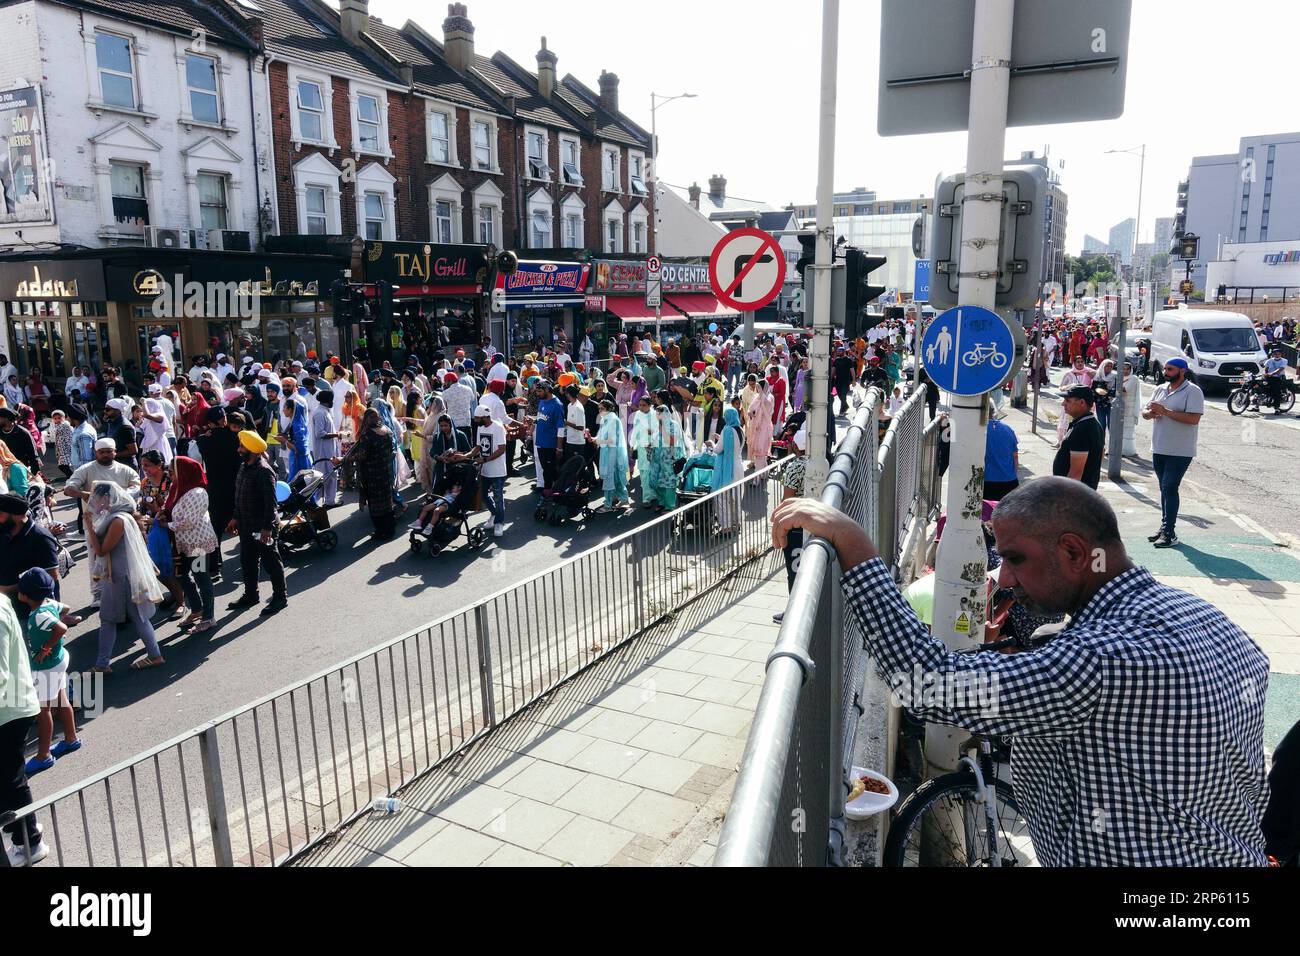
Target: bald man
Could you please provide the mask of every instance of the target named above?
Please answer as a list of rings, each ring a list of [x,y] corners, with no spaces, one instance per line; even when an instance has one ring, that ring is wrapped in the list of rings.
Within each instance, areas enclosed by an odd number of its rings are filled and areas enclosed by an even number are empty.
[[[1039,478],[1007,494],[993,514],[1001,580],[1033,614],[1070,613],[1071,621],[1055,640],[1036,650],[1014,654],[949,652],[914,615],[864,529],[843,513],[806,498],[790,499],[773,516],[774,546],[782,548],[792,527],[823,538],[835,548],[844,573],[841,585],[885,681],[918,668],[940,686],[987,687],[994,691],[994,707],[985,694],[934,694],[909,710],[924,719],[984,734],[1013,735],[1012,780],[1018,804],[1027,820],[1038,860],[1046,866],[1266,866],[1261,820],[1267,799],[1262,737],[1268,658],[1246,633],[1206,601],[1164,585],[1129,560],[1110,505],[1095,490],[1065,478]]]

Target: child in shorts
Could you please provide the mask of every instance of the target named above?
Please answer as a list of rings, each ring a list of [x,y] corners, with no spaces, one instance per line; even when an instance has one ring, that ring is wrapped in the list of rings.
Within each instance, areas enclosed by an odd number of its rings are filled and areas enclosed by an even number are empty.
[[[22,574],[18,582],[18,599],[31,610],[27,622],[27,634],[32,673],[41,710],[37,718],[38,753],[26,763],[26,774],[30,776],[52,767],[58,757],[79,749],[82,744],[77,736],[74,712],[66,693],[68,656],[62,642],[69,625],[80,623],[81,618],[71,613],[69,608],[54,599],[54,580],[43,568],[32,568]],[[56,708],[65,738],[51,749]]]

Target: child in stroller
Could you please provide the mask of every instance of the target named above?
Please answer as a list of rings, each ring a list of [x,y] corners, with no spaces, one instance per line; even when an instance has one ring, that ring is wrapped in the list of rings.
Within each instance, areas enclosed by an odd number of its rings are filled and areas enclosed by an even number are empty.
[[[330,529],[329,513],[313,500],[324,483],[326,475],[315,469],[303,469],[289,482],[290,494],[280,506],[277,540],[282,559],[289,550],[313,544],[321,551],[332,551],[338,544],[338,534]]]
[[[418,552],[427,541],[430,554],[446,548],[455,540],[473,512],[478,486],[478,468],[472,460],[444,462],[432,494],[422,509],[417,520],[411,524],[410,544],[413,552]],[[466,530],[470,545],[477,547],[487,540],[486,527]]]
[[[543,489],[541,493],[542,498],[535,512],[536,521],[546,519],[550,525],[557,525],[580,514],[585,519],[592,515],[588,505],[592,483],[588,461],[581,453],[573,453],[566,457],[558,473],[554,487]]]
[[[807,417],[806,412],[800,411],[791,415],[786,421],[781,431],[773,441],[772,456],[774,460],[785,456],[791,453],[793,449],[792,440],[804,425]]]

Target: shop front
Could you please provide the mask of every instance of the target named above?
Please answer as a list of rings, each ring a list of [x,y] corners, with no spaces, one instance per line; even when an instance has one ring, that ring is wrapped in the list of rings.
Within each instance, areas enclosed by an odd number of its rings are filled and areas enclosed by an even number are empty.
[[[34,368],[57,387],[76,365],[98,367],[112,362],[113,352],[109,333],[108,304],[102,263],[98,259],[0,261],[0,350],[17,368],[24,383]]]
[[[739,312],[718,302],[711,289],[707,262],[664,262],[662,269],[664,312],[674,314],[687,324],[690,334],[695,335],[709,331],[711,326],[716,325],[719,331],[726,331],[739,323],[742,317]]]
[[[338,257],[185,250],[141,247],[10,257],[0,263],[0,347],[26,375],[35,367],[57,385],[77,367],[119,366],[127,383],[139,390],[154,347],[160,344],[180,367],[187,368],[195,355],[226,353],[236,362],[245,353],[260,361],[320,358],[339,348],[338,330],[334,323],[330,287],[347,263]]]
[[[586,293],[591,267],[588,263],[547,261],[520,261],[515,273],[497,276],[496,298],[504,309],[503,338],[509,341],[511,354],[521,355],[543,346],[552,346],[563,336],[574,348],[581,339]],[[494,333],[493,342],[499,341]]]
[[[656,309],[646,304],[647,268],[645,259],[595,260],[590,290],[585,299],[585,325],[590,331],[599,356],[609,356],[609,342],[620,333],[653,333],[656,322]],[[679,332],[686,321],[685,317],[668,306],[661,304],[661,324],[669,333],[675,326]]]
[[[373,362],[388,359],[399,369],[414,355],[426,367],[431,367],[433,353],[445,348],[465,348],[468,353],[478,345],[484,333],[484,293],[488,266],[487,247],[480,245],[366,241],[362,250],[360,279],[354,269],[353,281],[372,283],[386,280],[393,288],[394,319],[386,342],[367,342]],[[356,327],[353,341],[363,342],[363,330]]]

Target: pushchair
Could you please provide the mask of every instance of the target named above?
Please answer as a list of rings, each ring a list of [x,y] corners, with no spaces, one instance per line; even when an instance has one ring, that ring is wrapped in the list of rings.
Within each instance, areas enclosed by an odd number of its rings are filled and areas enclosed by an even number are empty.
[[[798,411],[789,416],[779,433],[772,442],[771,453],[773,460],[778,460],[792,453],[793,446],[793,438],[805,424],[807,416],[805,411]]]
[[[675,537],[680,537],[689,529],[698,529],[716,533],[720,527],[712,505],[692,506],[712,493],[712,480],[716,457],[712,452],[704,451],[687,459],[679,476],[677,493],[678,509],[673,512],[672,533]]]
[[[291,552],[314,544],[321,552],[330,552],[338,546],[338,534],[331,529],[328,513],[326,509],[312,501],[327,476],[316,469],[303,469],[289,482],[290,494],[280,506],[277,527],[278,550],[282,560]]]
[[[447,466],[447,475],[438,483],[444,493],[435,488],[435,495],[440,498],[448,498],[452,488],[459,486],[460,490],[451,501],[451,505],[433,525],[420,529],[412,528],[408,537],[412,554],[418,555],[424,548],[431,555],[447,549],[464,530],[469,547],[476,549],[482,547],[489,539],[488,521],[471,528],[470,519],[481,510],[478,503],[479,490],[478,469],[471,461]]]
[[[588,461],[581,453],[575,453],[566,457],[560,469],[553,487],[542,489],[541,498],[534,513],[535,520],[545,520],[554,527],[580,515],[585,521],[593,515],[588,504],[593,483]]]

